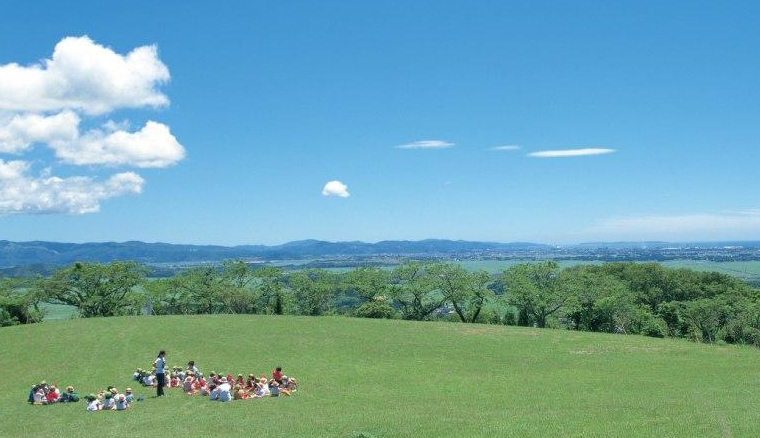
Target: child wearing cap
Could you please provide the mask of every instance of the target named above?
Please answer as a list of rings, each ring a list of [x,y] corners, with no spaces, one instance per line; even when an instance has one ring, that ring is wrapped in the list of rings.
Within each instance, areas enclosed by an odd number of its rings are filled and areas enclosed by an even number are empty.
[[[127,402],[128,403],[132,403],[134,399],[134,396],[131,388],[127,387],[125,391],[125,398]]]
[[[102,404],[98,398],[93,394],[89,394],[86,398],[87,402],[86,410],[89,412],[96,412],[102,409]]]
[[[129,408],[129,402],[126,401],[126,396],[123,394],[119,394],[116,400],[114,409],[117,410],[125,410]]]
[[[183,391],[188,395],[192,395],[196,393],[194,386],[195,378],[191,375],[187,375],[183,383]]]
[[[279,396],[279,386],[278,382],[274,379],[272,379],[269,383],[269,389],[271,397],[275,397]]]
[[[70,385],[65,388],[65,392],[63,392],[60,396],[59,401],[62,402],[66,403],[71,402],[78,402],[79,400],[79,395],[74,391],[74,387]]]
[[[259,398],[265,397],[265,392],[262,384],[258,382],[255,382],[252,397]]]
[[[109,410],[111,410],[115,408],[115,401],[113,395],[113,394],[109,391],[105,393],[104,398],[102,409]]]
[[[237,384],[234,389],[234,399],[237,400],[247,400],[249,397],[248,393],[245,391],[241,385]]]
[[[47,402],[46,395],[42,386],[38,386],[34,394],[34,400],[33,404],[36,405],[42,405],[47,404]]]
[[[254,389],[255,385],[257,382],[257,380],[253,374],[248,374],[245,387],[246,389],[250,390]]]
[[[195,381],[195,389],[200,391],[202,389],[207,386],[207,382],[203,375],[203,373],[199,373]]]
[[[219,390],[216,384],[215,383],[211,383],[209,387],[209,400],[211,401],[215,401],[219,400]]]
[[[231,395],[232,388],[227,378],[223,377],[220,384],[217,389],[219,390],[219,401],[223,402],[227,402],[232,400],[232,393]]]

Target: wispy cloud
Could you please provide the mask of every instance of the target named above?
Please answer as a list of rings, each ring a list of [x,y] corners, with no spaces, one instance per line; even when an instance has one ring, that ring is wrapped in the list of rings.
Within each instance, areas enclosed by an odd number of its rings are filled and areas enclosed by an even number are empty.
[[[334,180],[326,183],[322,191],[322,196],[334,196],[344,198],[346,198],[350,196],[347,185],[338,180]]]
[[[560,158],[571,157],[586,156],[607,154],[615,152],[615,149],[603,148],[582,148],[580,149],[550,150],[540,151],[529,153],[528,156],[539,158]]]
[[[741,211],[732,211],[713,213],[701,213],[666,215],[642,215],[602,219],[588,230],[589,234],[602,238],[644,240],[654,239],[661,240],[684,240],[703,239],[707,240],[726,239],[760,239],[760,208]]]
[[[521,149],[521,146],[517,145],[503,145],[501,146],[497,146],[489,148],[488,150],[493,151],[512,151]]]
[[[396,148],[401,149],[438,149],[451,148],[456,144],[441,140],[423,140],[410,143],[404,144],[396,146]]]

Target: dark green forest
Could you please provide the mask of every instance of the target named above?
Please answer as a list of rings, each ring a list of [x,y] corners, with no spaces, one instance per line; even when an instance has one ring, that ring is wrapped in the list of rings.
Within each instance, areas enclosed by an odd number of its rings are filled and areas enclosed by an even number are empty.
[[[690,339],[697,342],[748,344],[760,346],[760,292],[739,279],[720,273],[665,268],[656,263],[623,262],[575,266],[563,269],[551,261],[515,265],[494,276],[482,271],[471,272],[454,263],[407,262],[393,269],[362,267],[345,272],[313,269],[290,272],[271,266],[253,268],[241,261],[226,261],[220,266],[190,268],[173,277],[161,279],[146,279],[147,267],[135,262],[77,263],[36,279],[1,279],[0,284],[0,326],[41,322],[45,316],[40,303],[73,305],[81,318],[124,315],[258,314],[295,315],[340,315],[357,317],[515,325]]]

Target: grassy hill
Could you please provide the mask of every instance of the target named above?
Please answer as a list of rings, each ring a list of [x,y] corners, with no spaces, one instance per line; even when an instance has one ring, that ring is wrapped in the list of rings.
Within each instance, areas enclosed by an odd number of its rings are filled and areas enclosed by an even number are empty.
[[[206,436],[218,433],[241,436],[304,436],[349,437],[361,433],[377,437],[544,437],[551,436],[574,437],[757,437],[760,427],[760,350],[731,346],[713,346],[641,337],[493,326],[320,317],[202,316],[194,317],[137,317],[59,321],[0,329],[0,413],[0,436]],[[135,367],[149,365],[159,348],[168,350],[168,365],[181,365],[194,358],[204,372],[267,373],[276,365],[282,365],[286,373],[300,378],[301,388],[297,396],[219,404],[171,390],[166,398],[135,403],[130,411],[87,414],[83,404],[30,407],[25,401],[29,385],[42,379],[75,385],[82,394],[110,385],[125,388]]]

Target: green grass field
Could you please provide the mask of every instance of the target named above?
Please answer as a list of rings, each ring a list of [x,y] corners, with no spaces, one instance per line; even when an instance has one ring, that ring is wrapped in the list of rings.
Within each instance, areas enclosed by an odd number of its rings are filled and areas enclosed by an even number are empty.
[[[377,437],[758,437],[760,431],[760,350],[733,346],[713,346],[645,337],[450,323],[423,323],[331,317],[202,316],[82,319],[0,329],[0,368],[5,376],[0,381],[0,436],[207,436],[215,434],[273,437],[298,436],[349,437],[361,433]],[[135,403],[130,411],[86,413],[84,403],[33,407],[25,402],[29,385],[42,379],[75,385],[82,394],[113,384],[122,389],[131,384],[130,376],[135,367],[149,365],[160,347],[168,351],[168,365],[181,365],[194,358],[204,372],[262,373],[282,364],[287,374],[301,378],[300,390],[295,396],[221,404],[171,390],[166,398]]]

